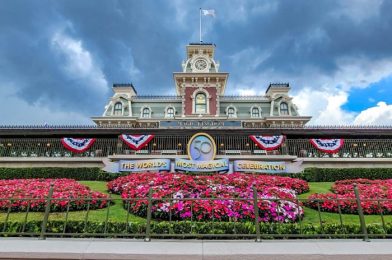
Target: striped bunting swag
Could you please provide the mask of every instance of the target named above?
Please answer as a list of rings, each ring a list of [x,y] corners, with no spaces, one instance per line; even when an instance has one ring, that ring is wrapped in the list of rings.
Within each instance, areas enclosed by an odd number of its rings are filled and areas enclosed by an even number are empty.
[[[133,135],[123,134],[119,136],[131,149],[135,150],[139,150],[143,148],[146,145],[153,139],[154,135]]]
[[[323,152],[328,153],[335,153],[339,151],[342,147],[344,143],[344,139],[310,139],[311,144],[317,149]]]
[[[86,151],[93,145],[96,140],[95,138],[75,138],[65,137],[61,139],[61,142],[66,149],[75,153],[81,153]]]
[[[248,136],[254,141],[254,143],[262,149],[267,151],[274,150],[278,149],[284,142],[285,140],[285,136],[283,135],[275,135],[271,136],[265,135],[252,135]]]

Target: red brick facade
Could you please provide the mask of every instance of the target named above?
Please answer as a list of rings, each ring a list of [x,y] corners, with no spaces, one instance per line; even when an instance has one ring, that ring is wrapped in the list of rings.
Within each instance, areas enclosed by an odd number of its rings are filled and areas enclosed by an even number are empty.
[[[216,115],[217,111],[217,91],[215,87],[204,87],[203,89],[208,92],[209,99],[208,99],[209,115]],[[194,93],[197,89],[200,89],[197,87],[186,87],[185,90],[185,107],[184,112],[185,110],[185,116],[190,115],[192,115],[192,111],[193,101],[192,97]]]

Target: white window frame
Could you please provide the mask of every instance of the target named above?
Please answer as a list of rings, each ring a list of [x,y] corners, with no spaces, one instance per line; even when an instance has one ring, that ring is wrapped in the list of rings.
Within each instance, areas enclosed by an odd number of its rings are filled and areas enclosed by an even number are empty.
[[[211,97],[207,90],[203,89],[204,88],[199,88],[194,91],[191,97],[192,99],[192,114],[210,114],[210,108],[209,106]],[[204,113],[196,113],[196,95],[200,93],[204,93],[206,96],[206,112]]]
[[[262,111],[261,107],[257,106],[252,106],[250,109],[250,117],[252,118],[261,118],[262,116]],[[253,116],[253,109],[257,109],[259,113],[259,116],[257,117],[258,116]]]
[[[290,105],[286,100],[282,100],[278,103],[278,107],[279,115],[281,116],[291,116],[291,112]],[[288,114],[284,114],[284,115],[281,113],[281,104],[284,103],[288,106],[287,107]]]
[[[117,100],[119,101],[115,101],[112,108],[112,115],[115,116],[122,116],[124,113],[124,105],[121,101]],[[121,114],[119,115],[115,115],[115,108],[116,104],[121,104]]]
[[[147,106],[143,106],[140,111],[140,118],[151,118],[151,116],[152,112],[151,107]],[[149,111],[148,117],[144,117],[143,115],[145,114],[143,113],[145,109],[148,109]]]
[[[230,118],[237,118],[237,108],[235,106],[231,105],[230,105],[226,107],[225,112],[227,117]],[[234,115],[230,117],[229,114],[229,110],[230,108],[234,109]]]
[[[175,118],[176,110],[174,106],[167,106],[165,109],[165,118]],[[169,116],[168,111],[169,109],[173,109],[173,116],[171,117]]]

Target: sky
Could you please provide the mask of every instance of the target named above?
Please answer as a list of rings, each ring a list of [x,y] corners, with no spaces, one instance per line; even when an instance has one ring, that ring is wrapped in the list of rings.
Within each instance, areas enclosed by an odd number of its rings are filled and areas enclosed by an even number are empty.
[[[89,117],[102,115],[105,106],[112,93],[112,84],[132,82],[140,95],[175,95],[175,88],[172,76],[173,71],[181,71],[181,64],[185,56],[185,45],[199,40],[199,8],[215,9],[216,17],[203,17],[203,41],[217,44],[215,58],[221,62],[220,71],[230,72],[226,95],[263,95],[269,83],[290,83],[292,95],[301,115],[313,117],[309,125],[392,125],[392,0],[318,0],[234,1],[188,1],[126,0],[122,1],[98,0],[35,1],[29,0],[0,0],[0,125],[73,124],[93,124]]]

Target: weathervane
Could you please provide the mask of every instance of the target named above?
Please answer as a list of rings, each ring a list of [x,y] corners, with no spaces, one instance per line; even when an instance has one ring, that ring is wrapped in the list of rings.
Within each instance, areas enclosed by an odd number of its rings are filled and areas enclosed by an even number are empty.
[[[199,19],[200,17],[199,22],[199,38],[201,44],[202,42],[202,16],[210,16],[215,17],[215,9],[204,9],[200,8]]]

